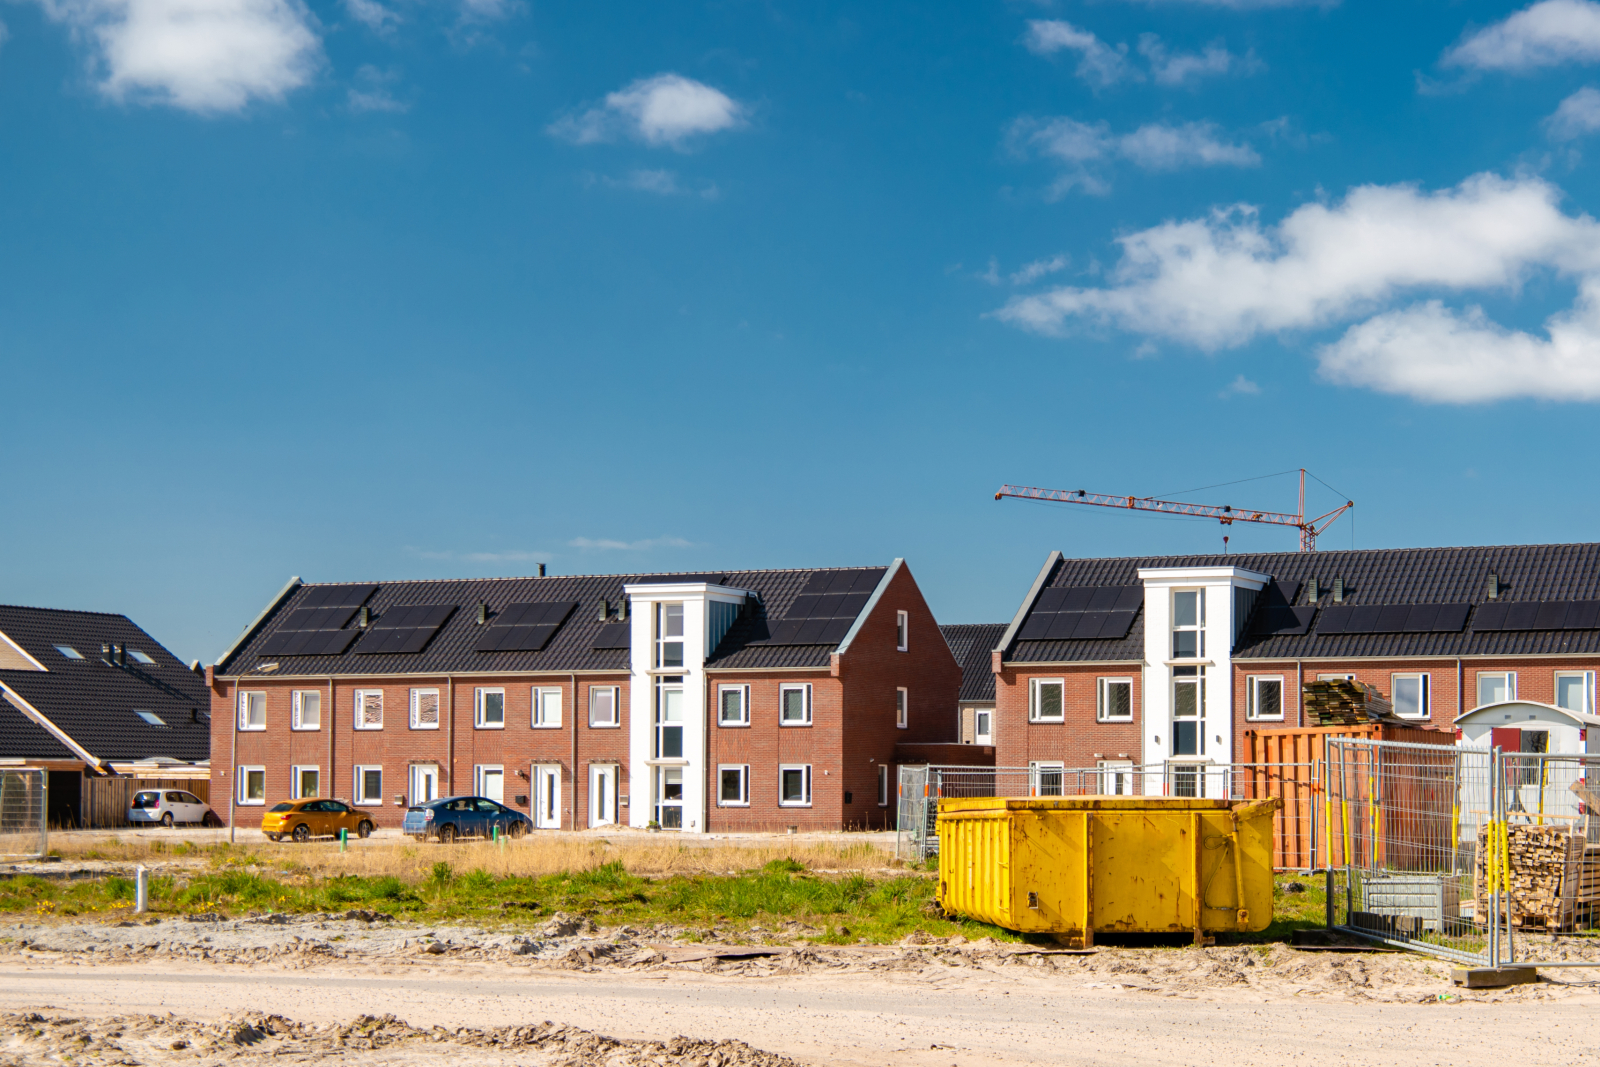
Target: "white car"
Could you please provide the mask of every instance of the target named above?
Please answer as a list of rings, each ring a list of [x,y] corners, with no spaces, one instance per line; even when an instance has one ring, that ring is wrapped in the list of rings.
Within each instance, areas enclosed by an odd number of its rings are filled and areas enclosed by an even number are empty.
[[[189,823],[210,826],[220,825],[220,821],[205,802],[192,794],[181,790],[164,789],[139,791],[135,794],[128,815],[129,823],[136,825],[160,824],[170,828],[176,824]]]

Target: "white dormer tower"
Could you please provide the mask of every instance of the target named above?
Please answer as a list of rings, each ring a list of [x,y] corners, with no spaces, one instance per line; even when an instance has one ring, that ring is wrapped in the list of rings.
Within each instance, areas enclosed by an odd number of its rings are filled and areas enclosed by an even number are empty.
[[[703,833],[706,829],[708,720],[704,663],[736,619],[750,592],[721,585],[694,581],[676,583],[630,584],[623,587],[631,602],[629,725],[629,825],[644,828],[654,819],[664,828]]]
[[[1157,794],[1228,797],[1230,784],[1218,769],[1233,763],[1234,710],[1231,658],[1258,594],[1271,578],[1239,567],[1142,568],[1137,572],[1144,586],[1145,660],[1143,671],[1143,764],[1165,769],[1159,776],[1153,771],[1144,788]]]

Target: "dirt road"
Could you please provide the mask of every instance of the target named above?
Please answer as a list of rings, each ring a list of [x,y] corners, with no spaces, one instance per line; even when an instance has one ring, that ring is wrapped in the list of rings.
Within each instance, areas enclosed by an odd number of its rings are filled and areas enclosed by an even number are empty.
[[[623,1039],[735,1039],[803,1063],[937,1067],[989,1064],[1157,1065],[1188,1064],[1600,1065],[1600,984],[1570,971],[1537,988],[1457,996],[1442,965],[1403,956],[1321,956],[1284,949],[1113,950],[1091,957],[1002,957],[962,946],[957,950],[794,955],[791,959],[675,962],[642,954],[627,966],[598,961],[546,963],[516,955],[326,957],[285,953],[252,965],[167,956],[96,961],[103,953],[19,950],[0,957],[0,1011],[96,1017],[175,1013],[169,1028],[189,1019],[216,1021],[254,1010],[324,1027],[387,1012],[418,1028],[490,1028],[555,1022]],[[310,1039],[256,1050],[280,1063],[337,1056],[348,1065],[433,1063],[758,1063],[750,1050],[718,1057],[691,1050],[683,1056],[619,1046],[615,1061],[530,1044],[521,1052],[498,1048],[482,1034],[455,1039],[438,1033],[367,1050]],[[45,1028],[13,1022],[1,1062],[59,1062],[31,1033]],[[198,1039],[182,1051],[147,1045],[131,1060],[145,1064],[214,1062]],[[250,1043],[221,1058],[250,1055]]]

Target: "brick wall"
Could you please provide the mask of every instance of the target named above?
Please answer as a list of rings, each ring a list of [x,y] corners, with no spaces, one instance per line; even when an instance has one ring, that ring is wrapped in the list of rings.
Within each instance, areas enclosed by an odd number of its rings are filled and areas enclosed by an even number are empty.
[[[708,739],[708,827],[709,831],[779,830],[792,825],[807,829],[831,829],[840,826],[843,801],[839,760],[844,720],[842,683],[825,670],[748,673],[707,673],[710,728]],[[788,763],[813,766],[811,807],[787,807],[779,804],[779,767]],[[718,723],[717,697],[720,685],[745,685],[750,689],[750,726],[725,728]],[[812,688],[812,723],[808,726],[780,726],[780,688],[786,684],[809,684]],[[718,768],[722,765],[748,765],[748,806],[721,806]]]
[[[1141,739],[1143,694],[1141,672],[1136,664],[1082,664],[1065,667],[1008,666],[998,675],[994,724],[997,767],[1025,767],[1032,761],[1063,761],[1067,767],[1094,767],[1099,759],[1142,761]],[[1097,678],[1132,678],[1132,721],[1096,722]],[[1035,678],[1064,680],[1064,721],[1057,723],[1028,721],[1030,681]]]

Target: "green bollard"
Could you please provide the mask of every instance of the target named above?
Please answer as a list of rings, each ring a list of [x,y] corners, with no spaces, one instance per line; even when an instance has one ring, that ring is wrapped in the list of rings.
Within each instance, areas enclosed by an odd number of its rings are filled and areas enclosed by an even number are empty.
[[[340,849],[341,853],[347,851],[348,830],[342,827],[339,832]]]

